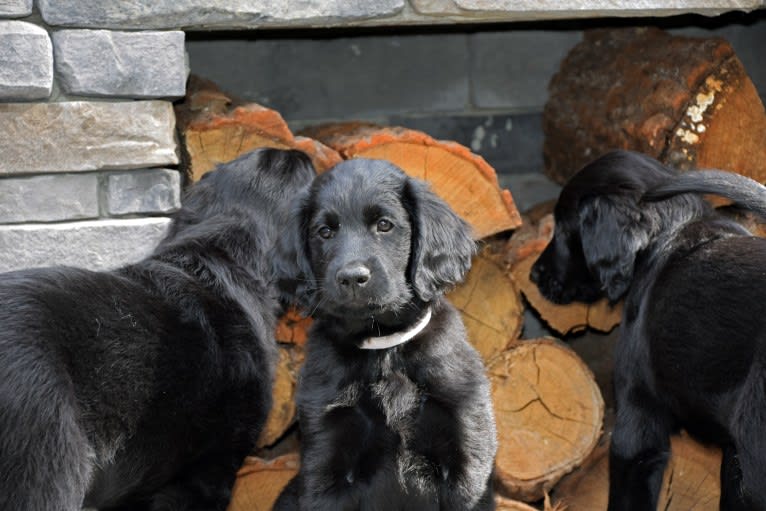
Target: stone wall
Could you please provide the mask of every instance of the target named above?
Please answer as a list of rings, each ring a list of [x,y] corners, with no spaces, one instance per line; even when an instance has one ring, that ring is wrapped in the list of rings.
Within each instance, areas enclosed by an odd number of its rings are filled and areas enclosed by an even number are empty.
[[[182,179],[177,170],[178,154],[172,101],[183,96],[188,72],[187,47],[204,54],[208,30],[369,26],[450,25],[505,21],[613,16],[662,16],[691,12],[713,15],[733,10],[750,11],[764,7],[765,0],[352,0],[120,0],[0,0],[0,271],[32,266],[68,264],[100,269],[113,267],[143,257],[164,234],[171,212],[178,208]],[[273,106],[297,122],[345,118],[369,107],[366,99],[359,103],[341,74],[341,61],[332,62],[339,43],[344,51],[366,55],[368,83],[353,87],[376,100],[377,115],[397,124],[408,124],[444,138],[462,139],[459,133],[470,130],[472,139],[463,142],[480,152],[496,150],[498,136],[517,128],[517,162],[529,165],[534,151],[522,134],[536,132],[536,116],[505,116],[507,101],[543,100],[545,84],[534,78],[551,71],[578,34],[557,32],[546,46],[526,30],[431,38],[414,35],[403,48],[399,39],[383,34],[355,42],[327,42],[324,30],[314,30],[308,39],[328,58],[317,60],[299,44],[278,35],[257,49],[266,55],[256,71],[273,82],[261,86],[254,100]],[[446,55],[435,69],[413,73],[388,61],[387,49],[398,47],[410,66],[439,54]],[[243,46],[244,56],[210,54],[220,75],[235,76],[229,70],[238,65],[249,65],[252,47]],[[482,120],[450,115],[437,118],[407,115],[426,103],[437,110],[453,114],[464,107],[477,106]],[[531,77],[502,91],[506,74]],[[297,83],[309,83],[301,89],[284,85],[303,72]],[[521,61],[513,50],[540,53]],[[259,30],[258,35],[268,39],[278,32]],[[312,90],[324,90],[325,97],[311,96]],[[186,39],[190,30],[195,40],[190,47]],[[395,89],[402,82],[416,87]],[[308,94],[302,101],[289,94]],[[497,151],[498,159],[510,153]]]
[[[35,266],[66,264],[98,269],[111,268],[143,257],[162,237],[169,221],[168,214],[180,207],[181,177],[177,170],[178,156],[172,100],[184,95],[187,72],[184,31],[129,31],[82,29],[52,29],[32,16],[23,20],[0,20],[0,271]],[[31,2],[0,1],[0,16],[22,16],[31,14]]]

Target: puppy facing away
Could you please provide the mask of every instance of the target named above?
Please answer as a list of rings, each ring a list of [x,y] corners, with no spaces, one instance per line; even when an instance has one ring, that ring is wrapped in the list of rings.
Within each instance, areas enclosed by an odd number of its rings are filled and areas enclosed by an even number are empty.
[[[164,239],[148,259],[107,273],[66,267],[24,270],[0,274],[0,509],[11,511],[79,511],[84,505],[105,510],[225,510],[237,469],[254,444],[269,409],[276,352],[273,334],[279,302],[268,278],[272,273],[267,256],[287,215],[289,199],[312,180],[315,171],[303,153],[268,149],[250,153],[210,173],[191,188]]]
[[[604,294],[612,301],[625,297],[620,339],[615,356],[616,422],[611,440],[609,510],[655,510],[669,451],[669,436],[683,427],[702,440],[720,445],[723,451],[720,508],[726,510],[766,510],[766,276],[766,240],[751,236],[743,227],[713,209],[700,195],[704,193],[724,196],[740,206],[766,216],[766,187],[737,174],[718,171],[696,171],[680,174],[641,154],[619,151],[605,155],[583,168],[563,189],[555,209],[554,238],[533,267],[532,277],[545,295],[556,302],[591,301]]]
[[[297,286],[296,294],[314,319],[296,395],[301,436],[301,470],[280,497],[275,509],[392,511],[403,510],[493,510],[491,478],[497,444],[489,387],[479,355],[468,343],[460,315],[443,297],[444,291],[460,281],[469,268],[475,247],[466,224],[420,180],[412,179],[389,162],[354,158],[317,177],[297,208],[292,224],[279,242],[284,253],[277,259],[279,273]]]

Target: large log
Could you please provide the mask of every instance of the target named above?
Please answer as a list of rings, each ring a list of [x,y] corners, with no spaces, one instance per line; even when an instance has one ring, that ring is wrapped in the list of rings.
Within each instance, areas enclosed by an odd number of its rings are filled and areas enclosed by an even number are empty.
[[[702,445],[685,434],[671,438],[671,457],[665,472],[657,509],[662,511],[717,510],[720,496],[720,472],[721,454],[719,449]],[[608,443],[595,450],[591,458],[580,468],[565,478],[555,489],[552,496],[554,503],[565,506],[566,511],[588,511],[606,509],[608,500]]]
[[[514,229],[520,225],[520,217],[509,191],[500,189],[494,169],[481,157],[472,153],[468,148],[454,142],[436,140],[422,132],[398,127],[384,127],[363,123],[345,123],[319,126],[300,132],[337,150],[344,159],[359,157],[387,160],[397,165],[410,175],[428,181],[434,192],[444,200],[464,219],[473,227],[475,239],[480,239],[504,231]]]
[[[273,506],[282,490],[298,471],[299,467],[299,455],[295,453],[289,453],[270,460],[257,457],[248,457],[239,471],[232,492],[232,498],[227,511],[271,511]]]
[[[565,305],[553,303],[543,296],[536,285],[530,279],[530,269],[552,238],[554,226],[553,214],[539,211],[535,217],[525,215],[524,225],[515,231],[509,241],[506,249],[505,262],[510,267],[510,274],[516,285],[530,305],[551,328],[562,335],[582,330],[588,327],[607,333],[620,321],[622,308],[620,303],[612,307],[605,298],[591,304],[576,302]]]
[[[620,148],[640,151],[680,169],[717,168],[736,171],[762,182],[766,181],[766,112],[756,90],[730,44],[723,39],[675,36],[654,28],[631,28],[627,29],[602,29],[586,31],[584,40],[572,49],[551,81],[549,98],[543,115],[545,171],[555,181],[563,183],[585,164],[611,149]]]
[[[279,349],[279,356],[272,393],[273,404],[257,442],[257,448],[270,446],[280,439],[295,422],[296,416],[295,393],[296,395],[298,374],[305,358],[305,344],[307,337],[307,332],[312,320],[302,316],[295,309],[289,309],[280,319],[276,329],[275,336]]]
[[[262,147],[282,149],[298,149],[308,154],[317,170],[323,171],[342,161],[337,152],[322,144],[306,137],[295,137],[280,114],[273,110],[254,103],[244,103],[224,93],[211,82],[192,76],[183,102],[176,106],[177,123],[182,142],[186,172],[194,182],[218,164],[230,161],[247,152]]]
[[[561,478],[583,462],[594,448],[600,436],[604,412],[604,402],[591,372],[571,349],[551,339],[538,339],[519,342],[494,360],[487,369],[491,381],[499,444],[495,467],[498,488],[507,496],[524,501],[534,501],[543,497]]]
[[[516,340],[521,332],[524,309],[520,294],[510,278],[506,275],[504,270],[485,250],[474,258],[466,280],[447,295],[449,300],[460,312],[467,331],[469,340],[479,352],[486,363],[505,350]]]

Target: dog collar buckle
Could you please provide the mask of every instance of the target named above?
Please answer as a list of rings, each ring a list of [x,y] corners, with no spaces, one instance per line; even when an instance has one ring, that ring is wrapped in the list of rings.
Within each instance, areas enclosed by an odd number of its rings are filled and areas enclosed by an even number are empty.
[[[398,332],[386,336],[374,337],[370,337],[364,340],[359,347],[360,349],[371,350],[377,350],[390,348],[404,343],[413,338],[425,328],[431,319],[431,309],[429,307],[421,319],[410,329],[403,332]]]

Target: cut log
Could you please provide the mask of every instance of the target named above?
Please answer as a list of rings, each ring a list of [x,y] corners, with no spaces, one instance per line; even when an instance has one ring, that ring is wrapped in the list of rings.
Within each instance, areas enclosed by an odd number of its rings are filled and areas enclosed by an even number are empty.
[[[230,161],[245,153],[261,147],[270,147],[280,149],[298,149],[308,154],[317,170],[324,171],[341,161],[340,156],[332,149],[312,139],[294,136],[279,113],[273,110],[254,103],[245,104],[226,95],[211,82],[191,77],[185,100],[176,107],[177,122],[182,141],[186,171],[194,182],[218,164]]]
[[[495,511],[538,511],[538,509],[527,504],[522,502],[496,495],[495,498]]]
[[[552,339],[537,339],[520,342],[495,359],[488,367],[497,425],[499,445],[496,461],[496,480],[501,491],[512,498],[528,502],[540,499],[565,475],[581,464],[595,447],[601,432],[604,413],[604,403],[597,385],[590,370],[572,350]]]
[[[538,508],[530,505],[526,503],[504,497],[500,495],[496,495],[495,498],[496,511],[538,511]],[[566,511],[565,506],[556,504],[551,506],[550,499],[546,497],[542,507],[542,511]]]
[[[257,448],[270,446],[280,439],[289,428],[295,423],[296,415],[295,395],[297,387],[297,378],[305,356],[305,344],[308,330],[312,319],[303,317],[296,310],[292,309],[281,317],[276,329],[275,335],[279,348],[279,360],[276,368],[274,384],[272,393],[273,403],[265,424],[257,442]]]
[[[603,29],[586,31],[584,40],[572,49],[551,81],[549,88],[550,94],[543,114],[545,171],[553,179],[562,184],[585,164],[611,149],[620,148],[643,152],[679,169],[716,168],[736,171],[762,182],[766,181],[766,111],[756,90],[730,44],[723,39],[675,36],[655,28],[631,28],[627,29]]]
[[[665,511],[695,511],[717,510],[720,496],[720,472],[721,454],[719,449],[701,445],[685,434],[671,438],[671,457],[664,475],[663,484],[657,509]],[[590,511],[600,509],[606,509],[608,500],[608,445],[595,450],[593,456],[580,468],[565,478],[555,489],[552,497],[554,502],[566,506],[567,511]]]
[[[622,307],[621,303],[611,306],[605,298],[591,304],[576,302],[564,305],[556,304],[545,298],[534,283],[530,279],[530,272],[534,263],[546,247],[553,235],[554,223],[553,215],[549,213],[541,216],[538,222],[525,219],[523,226],[515,231],[507,245],[505,261],[510,268],[511,277],[530,305],[551,328],[562,335],[579,331],[589,327],[602,332],[608,332],[620,322]]]
[[[505,273],[502,267],[493,260],[485,251],[473,258],[472,266],[465,281],[448,294],[447,298],[460,312],[467,331],[469,340],[479,352],[486,363],[509,347],[518,337],[521,331],[524,310],[520,294],[511,280]]]
[[[303,345],[306,343],[309,329],[313,321],[311,317],[303,316],[296,308],[290,308],[279,320],[276,330],[275,337],[279,343]]]
[[[520,224],[520,217],[509,191],[500,189],[494,169],[481,157],[472,153],[468,148],[454,142],[438,141],[419,131],[396,127],[383,127],[362,123],[347,123],[318,126],[300,133],[330,146],[347,159],[357,157],[388,160],[401,168],[411,176],[429,181],[434,192],[444,200],[464,219],[473,227],[475,239],[480,239],[496,233],[517,228]]]
[[[274,384],[272,392],[272,406],[263,429],[255,445],[259,448],[272,445],[296,422],[296,411],[295,396],[297,388],[297,380],[299,372],[305,357],[304,347],[300,345],[279,344],[279,360],[276,368]]]
[[[269,460],[256,457],[248,457],[239,471],[232,492],[232,498],[227,511],[271,511],[273,506],[282,490],[298,471],[299,467],[299,454],[291,453]]]

